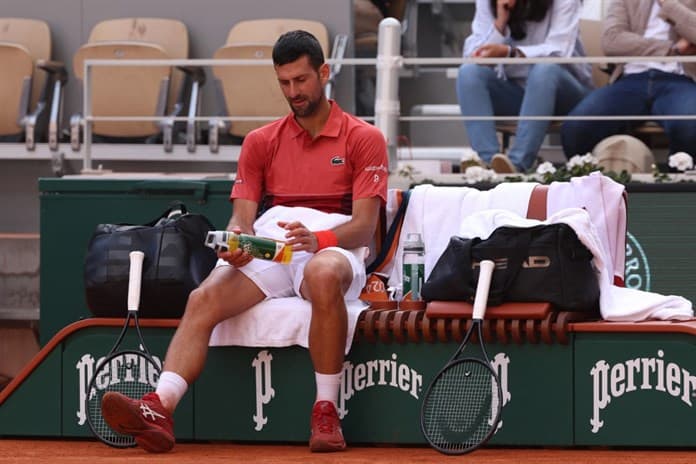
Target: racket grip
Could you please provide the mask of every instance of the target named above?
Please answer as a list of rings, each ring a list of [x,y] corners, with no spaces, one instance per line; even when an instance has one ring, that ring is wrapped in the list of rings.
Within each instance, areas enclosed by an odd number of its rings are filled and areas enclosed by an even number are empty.
[[[490,260],[482,260],[479,264],[480,269],[473,306],[473,311],[472,318],[475,320],[482,320],[486,309],[490,285],[493,272],[496,264]]]
[[[141,288],[142,270],[144,258],[144,253],[141,251],[133,251],[129,253],[130,262],[129,275],[128,295],[127,304],[128,311],[138,311],[140,298]]]

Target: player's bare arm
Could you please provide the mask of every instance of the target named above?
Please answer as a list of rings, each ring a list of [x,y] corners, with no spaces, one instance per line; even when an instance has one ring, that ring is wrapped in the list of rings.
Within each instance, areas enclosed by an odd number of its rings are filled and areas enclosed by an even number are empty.
[[[258,203],[250,200],[242,199],[235,199],[233,203],[233,212],[226,228],[229,231],[254,235],[253,224],[258,207]],[[232,251],[224,251],[218,252],[218,257],[226,261],[235,267],[240,267],[249,263],[253,258],[249,253],[245,252],[240,248]]]

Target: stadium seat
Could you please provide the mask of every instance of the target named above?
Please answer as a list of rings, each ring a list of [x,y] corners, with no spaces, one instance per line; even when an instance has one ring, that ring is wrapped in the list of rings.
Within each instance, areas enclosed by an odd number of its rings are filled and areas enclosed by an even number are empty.
[[[161,136],[165,151],[173,151],[174,117],[181,115],[188,103],[188,115],[197,113],[199,89],[205,82],[203,70],[195,67],[185,66],[154,65],[150,66],[98,66],[91,69],[90,112],[95,117],[143,117],[162,116],[167,118],[159,121],[93,121],[91,133],[108,141],[158,141]],[[97,59],[148,60],[187,59],[189,50],[188,33],[185,24],[178,20],[154,18],[122,18],[99,22],[94,26],[87,42],[74,54],[73,65],[75,75],[84,82],[85,61]],[[71,118],[71,139],[74,150],[79,149],[79,132],[82,116],[78,115]],[[195,151],[195,124],[193,120],[187,127],[187,143],[189,151]]]
[[[243,65],[215,65],[212,69],[221,96],[220,100],[224,102],[223,114],[233,117],[248,117],[267,118],[263,120],[234,121],[227,123],[215,120],[209,123],[209,143],[211,152],[217,152],[220,128],[233,137],[242,138],[249,132],[275,118],[283,116],[289,111],[287,103],[278,85],[277,79],[272,65]],[[233,26],[229,32],[226,44],[215,52],[214,58],[219,60],[248,59],[271,60],[273,46],[278,37],[285,32],[297,29],[307,30],[316,36],[321,44],[326,57],[337,59],[342,58],[346,43],[346,36],[339,35],[335,38],[333,48],[329,50],[329,33],[324,24],[316,21],[296,19],[260,19],[241,21]],[[327,86],[327,96],[331,96],[331,86],[341,67],[332,64],[330,80]]]
[[[67,79],[67,74],[63,63],[51,62],[51,36],[49,26],[45,21],[21,18],[0,18],[0,59],[3,65],[0,71],[0,100],[3,110],[0,114],[0,139],[7,141],[24,141],[28,150],[34,150],[37,139],[48,139],[52,152],[58,149],[62,103],[62,91]]]

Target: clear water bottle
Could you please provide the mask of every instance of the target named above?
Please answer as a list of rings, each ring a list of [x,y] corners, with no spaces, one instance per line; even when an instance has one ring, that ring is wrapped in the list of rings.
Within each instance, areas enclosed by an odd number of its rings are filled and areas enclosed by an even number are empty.
[[[423,242],[420,233],[409,233],[403,247],[402,283],[403,289],[403,299],[415,301],[421,300],[421,290],[424,279],[424,273],[425,251]]]

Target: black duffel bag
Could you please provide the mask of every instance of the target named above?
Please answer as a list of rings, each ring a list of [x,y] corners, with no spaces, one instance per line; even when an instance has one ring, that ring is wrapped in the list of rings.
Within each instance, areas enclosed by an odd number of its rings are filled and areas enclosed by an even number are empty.
[[[426,301],[438,300],[453,301],[473,301],[479,270],[478,263],[485,259],[493,260],[496,264],[491,283],[488,302],[492,307],[505,302],[549,302],[559,309],[571,311],[598,312],[599,282],[592,261],[593,255],[580,241],[572,228],[564,223],[523,228],[503,226],[498,228],[484,241],[479,238],[467,239],[453,236],[445,250],[436,263],[422,289],[422,295]]]
[[[89,243],[84,266],[84,281],[87,305],[92,314],[101,317],[125,317],[127,312],[128,277],[130,264],[129,253],[135,250],[144,251],[144,257],[139,316],[149,318],[177,318],[183,314],[189,293],[205,279],[215,265],[217,258],[215,252],[204,245],[207,232],[216,229],[204,215],[189,213],[182,203],[176,202],[159,217],[145,225],[119,224],[98,224]]]

